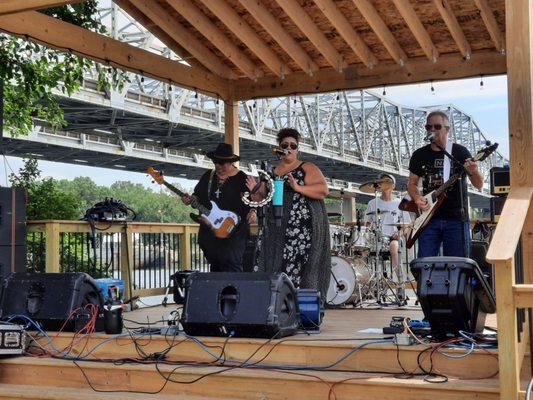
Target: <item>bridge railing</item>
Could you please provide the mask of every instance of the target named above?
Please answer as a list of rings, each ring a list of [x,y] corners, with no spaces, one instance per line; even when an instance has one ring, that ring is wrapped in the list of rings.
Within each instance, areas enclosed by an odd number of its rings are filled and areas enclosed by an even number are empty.
[[[197,243],[198,225],[194,224],[147,223],[137,222],[98,222],[93,229],[86,221],[45,220],[47,221],[29,221],[27,241],[28,250],[27,266],[29,270],[40,272],[70,272],[77,271],[86,272],[95,278],[106,277],[121,279],[125,282],[125,298],[164,294],[171,275],[178,270],[191,269],[207,271],[208,265]]]

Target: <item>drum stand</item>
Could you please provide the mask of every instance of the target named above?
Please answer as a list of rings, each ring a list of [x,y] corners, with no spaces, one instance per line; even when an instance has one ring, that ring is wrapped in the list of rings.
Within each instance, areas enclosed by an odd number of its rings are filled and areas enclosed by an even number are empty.
[[[384,270],[384,261],[381,254],[382,246],[381,217],[378,205],[378,188],[375,186],[374,195],[376,208],[375,212],[376,220],[376,227],[374,231],[376,239],[375,242],[375,251],[373,267],[373,274],[376,286],[375,291],[376,302],[381,305],[386,305],[386,295],[389,290],[394,294],[396,305],[403,305],[405,301],[405,295],[404,299],[400,299],[398,291],[394,291],[389,282]],[[404,276],[400,271],[400,275]],[[403,285],[403,282],[399,284]]]

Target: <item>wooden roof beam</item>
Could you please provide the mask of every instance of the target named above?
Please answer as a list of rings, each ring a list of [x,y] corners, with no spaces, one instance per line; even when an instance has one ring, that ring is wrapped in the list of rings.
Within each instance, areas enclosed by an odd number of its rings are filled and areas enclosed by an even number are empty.
[[[196,68],[209,71],[181,46],[177,43],[165,32],[127,0],[113,0],[118,6],[138,22],[146,28],[146,29],[160,40],[180,58]]]
[[[228,96],[229,82],[211,73],[207,73],[184,65],[178,61],[165,58],[153,53],[54,18],[34,11],[0,17],[0,30],[12,35],[18,36],[37,43],[66,52],[68,51],[104,64],[112,65],[120,69],[151,77],[155,79],[192,89],[213,96],[219,96],[225,100]]]
[[[465,60],[460,53],[442,55],[437,63],[428,62],[426,56],[409,59],[409,69],[400,66],[393,61],[382,61],[372,69],[359,65],[350,65],[340,74],[332,68],[322,69],[311,77],[301,72],[294,73],[281,80],[270,77],[262,78],[253,83],[248,80],[240,79],[232,83],[235,99],[246,100],[257,98],[275,97],[311,93],[318,93],[345,90],[363,89],[388,85],[410,84],[435,80],[445,80],[504,74],[506,73],[506,59],[496,52],[492,51],[480,51],[474,53],[470,60]]]
[[[494,16],[493,10],[490,7],[487,0],[474,0],[477,7],[480,11],[482,19],[485,25],[496,48],[500,53],[505,54],[505,40],[503,35],[499,28],[498,24]]]
[[[282,77],[291,72],[290,68],[282,62],[273,50],[263,41],[252,27],[224,0],[201,0],[203,4],[225,24],[230,30],[234,34],[278,77]]]
[[[434,0],[435,5],[443,19],[449,30],[461,53],[465,59],[470,59],[472,52],[470,45],[467,40],[462,29],[459,24],[448,1],[449,0]]]
[[[235,45],[233,41],[220,30],[201,10],[188,0],[167,0],[167,3],[172,7],[180,14],[205,37],[214,45],[235,65],[250,79],[254,79],[263,75],[261,70]]]
[[[209,70],[218,75],[224,78],[235,80],[236,76],[231,69],[227,66],[198,39],[192,33],[172,18],[168,11],[152,0],[127,0],[131,3],[164,31],[175,41],[184,48]]]
[[[317,49],[326,59],[332,67],[339,71],[342,71],[346,64],[342,56],[333,46],[324,34],[316,25],[303,8],[296,0],[275,0],[296,25],[307,37]]]
[[[381,41],[393,59],[401,66],[403,66],[407,63],[408,57],[392,34],[389,29],[372,4],[367,0],[352,0],[362,15]]]
[[[439,56],[439,52],[432,41],[427,31],[421,22],[409,0],[392,0],[422,49],[430,61],[436,62]]]
[[[289,35],[277,20],[262,4],[259,0],[239,0],[240,2],[248,11],[262,26],[266,31],[298,65],[302,70],[310,74],[319,69],[319,68],[300,45]]]
[[[371,68],[377,65],[378,61],[369,48],[358,34],[353,28],[349,22],[332,0],[313,0],[317,6],[324,14],[346,42],[367,67]]]
[[[5,15],[22,12],[35,10],[48,8],[52,7],[63,6],[72,3],[78,3],[84,0],[67,0],[63,1],[53,0],[27,0],[23,1],[19,0],[2,0],[0,3],[0,16]]]

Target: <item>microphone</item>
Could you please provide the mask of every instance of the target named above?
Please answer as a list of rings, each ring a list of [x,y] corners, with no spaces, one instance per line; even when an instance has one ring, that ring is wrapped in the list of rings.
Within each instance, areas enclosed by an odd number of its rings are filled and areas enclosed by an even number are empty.
[[[290,150],[288,149],[282,149],[282,148],[278,146],[275,146],[271,147],[272,152],[273,152],[279,155],[286,155],[290,154]]]
[[[273,213],[275,221],[277,227],[281,227],[282,218],[283,214],[283,201],[284,181],[282,178],[276,177],[274,180],[274,194],[272,200],[273,209]]]
[[[426,141],[433,142],[435,138],[435,134],[432,132],[427,132],[427,134],[425,138],[423,139]]]

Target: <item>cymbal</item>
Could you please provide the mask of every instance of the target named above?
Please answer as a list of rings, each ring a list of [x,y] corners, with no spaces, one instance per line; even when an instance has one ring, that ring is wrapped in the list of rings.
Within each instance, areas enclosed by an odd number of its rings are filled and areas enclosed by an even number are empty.
[[[383,225],[388,226],[393,226],[399,228],[413,227],[412,226],[414,225],[411,223],[388,223]]]
[[[380,210],[377,211],[371,211],[364,214],[367,215],[377,215],[375,214],[379,215],[391,212],[387,210],[380,211]]]
[[[366,182],[360,185],[359,188],[360,191],[366,193],[373,193],[377,191],[381,192],[389,189],[393,189],[394,184],[391,179],[384,178],[386,179],[382,179],[371,181]]]

